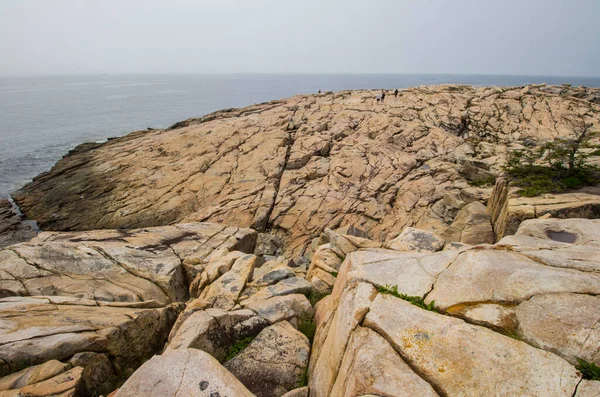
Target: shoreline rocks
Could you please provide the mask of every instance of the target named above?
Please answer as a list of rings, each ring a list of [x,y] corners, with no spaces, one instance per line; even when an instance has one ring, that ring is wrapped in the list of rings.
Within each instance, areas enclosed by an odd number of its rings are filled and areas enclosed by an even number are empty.
[[[25,222],[21,215],[17,213],[8,199],[0,198],[0,249],[7,246],[18,243],[30,240],[36,236],[37,232],[30,222]]]
[[[600,126],[600,104],[584,99],[594,97],[598,90],[538,85],[519,87],[475,87],[446,85],[405,89],[400,96],[378,106],[372,101],[376,91],[357,90],[317,95],[302,95],[240,109],[230,109],[176,124],[169,129],[138,132],[100,144],[76,150],[16,193],[14,197],[28,218],[37,220],[43,230],[74,230],[136,228],[187,222],[208,221],[253,228],[261,232],[257,254],[310,257],[310,241],[326,229],[351,226],[368,232],[368,238],[377,241],[389,241],[407,226],[442,234],[451,223],[460,209],[473,201],[486,200],[486,192],[469,184],[481,184],[499,173],[509,146],[567,136],[572,132],[565,118],[580,113],[595,128]],[[548,202],[548,211],[556,216],[556,202]],[[567,216],[582,216],[584,212],[578,211]]]

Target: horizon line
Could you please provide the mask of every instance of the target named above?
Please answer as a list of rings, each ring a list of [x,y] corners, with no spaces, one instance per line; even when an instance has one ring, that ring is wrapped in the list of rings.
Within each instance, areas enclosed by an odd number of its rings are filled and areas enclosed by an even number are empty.
[[[218,76],[250,76],[255,75],[259,76],[274,75],[312,75],[316,76],[341,75],[385,76],[394,75],[417,76],[477,76],[488,77],[492,76],[503,77],[527,77],[572,78],[598,79],[600,76],[555,74],[526,74],[504,73],[452,73],[448,72],[440,73],[436,73],[428,72],[424,73],[402,72],[87,72],[85,73],[42,73],[20,74],[0,74],[0,78],[19,77],[79,77],[102,76],[191,76],[195,75]]]

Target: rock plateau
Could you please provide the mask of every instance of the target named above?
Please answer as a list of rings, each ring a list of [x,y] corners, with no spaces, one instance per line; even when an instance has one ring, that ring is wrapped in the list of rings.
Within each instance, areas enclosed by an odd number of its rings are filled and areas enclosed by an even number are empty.
[[[445,86],[406,89],[377,106],[373,91],[351,91],[300,96],[239,109],[230,109],[178,123],[166,130],[139,131],[101,144],[83,144],[13,196],[26,216],[37,221],[43,231],[33,238],[20,230],[9,206],[0,214],[7,236],[0,249],[0,397],[197,396],[319,397],[416,396],[600,396],[600,382],[582,367],[600,365],[600,255],[600,203],[598,187],[525,199],[500,175],[507,151],[573,133],[573,120],[582,120],[600,130],[600,90],[538,85],[512,88]]]

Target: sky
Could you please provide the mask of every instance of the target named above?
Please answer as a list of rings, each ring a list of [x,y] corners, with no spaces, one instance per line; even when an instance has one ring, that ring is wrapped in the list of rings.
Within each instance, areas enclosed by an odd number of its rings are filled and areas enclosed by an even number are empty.
[[[0,75],[30,75],[118,73],[130,74],[181,73],[402,73],[495,74],[576,76],[600,76],[600,0],[294,0],[0,0]]]

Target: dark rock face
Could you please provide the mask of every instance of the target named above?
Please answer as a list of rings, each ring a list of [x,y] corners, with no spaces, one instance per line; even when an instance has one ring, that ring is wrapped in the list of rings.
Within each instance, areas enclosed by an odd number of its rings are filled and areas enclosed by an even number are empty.
[[[7,199],[0,199],[0,248],[2,248],[14,244],[27,241],[34,237],[38,233],[34,229],[31,224],[24,222],[21,216],[16,213],[11,204]]]

